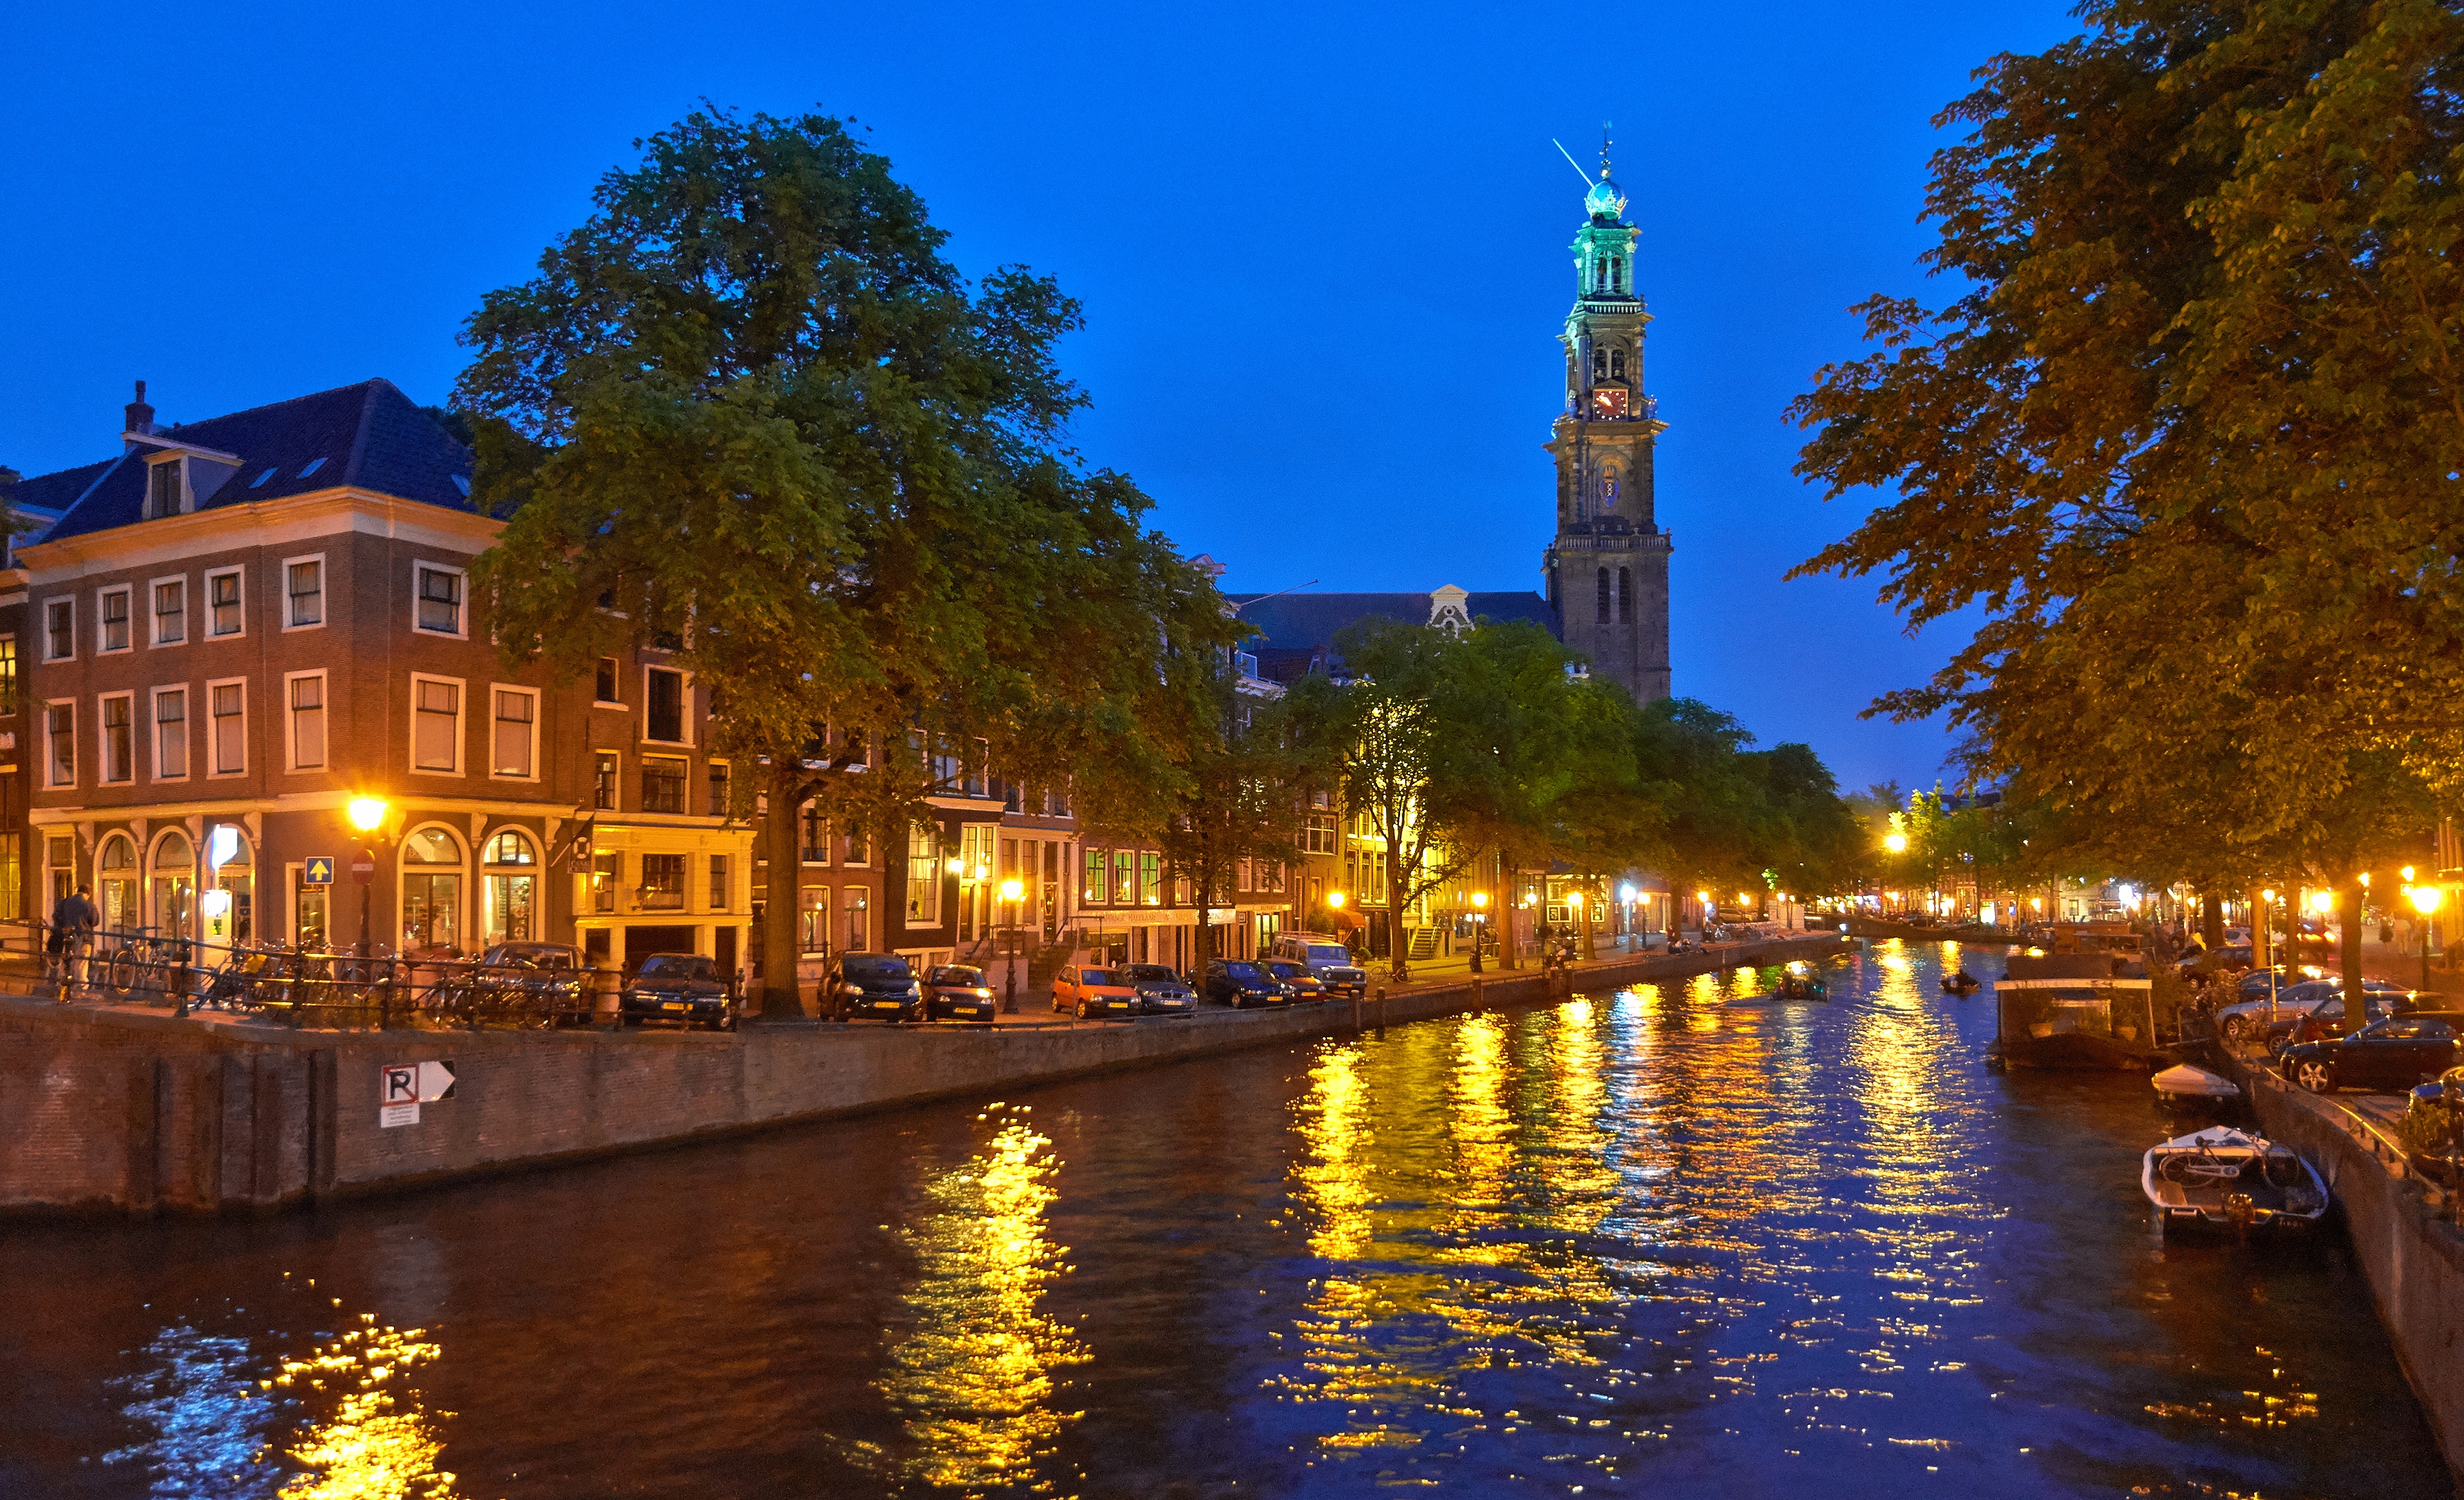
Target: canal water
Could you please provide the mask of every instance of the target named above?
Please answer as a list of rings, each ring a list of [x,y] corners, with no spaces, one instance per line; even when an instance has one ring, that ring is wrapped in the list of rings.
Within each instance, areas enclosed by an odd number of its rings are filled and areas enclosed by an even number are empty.
[[[268,1219],[15,1227],[0,1238],[0,1496],[1350,1496],[1427,1490],[1463,1495],[2434,1495],[2450,1481],[2339,1234],[2290,1246],[2166,1244],[2136,1190],[2138,1153],[2163,1133],[2142,1078],[1989,1073],[1991,1000],[1943,997],[1934,982],[1956,950],[1890,944],[1833,967],[1829,1004],[1761,1003],[1775,975],[1740,972],[780,1134]]]

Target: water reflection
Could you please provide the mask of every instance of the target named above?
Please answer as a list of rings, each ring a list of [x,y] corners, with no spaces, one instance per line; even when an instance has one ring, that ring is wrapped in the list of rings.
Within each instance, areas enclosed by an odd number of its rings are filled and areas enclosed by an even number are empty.
[[[321,1344],[303,1357],[283,1361],[277,1374],[260,1384],[265,1391],[309,1411],[283,1450],[299,1470],[279,1490],[286,1500],[451,1500],[456,1476],[435,1467],[444,1445],[435,1421],[452,1414],[425,1412],[408,1379],[418,1365],[436,1359],[441,1351],[419,1331],[378,1326],[374,1314],[361,1314],[362,1325]]]

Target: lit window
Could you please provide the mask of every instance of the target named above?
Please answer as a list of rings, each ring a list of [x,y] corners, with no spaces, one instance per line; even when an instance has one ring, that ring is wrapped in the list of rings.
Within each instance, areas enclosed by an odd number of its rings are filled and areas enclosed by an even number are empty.
[[[414,678],[413,764],[416,770],[458,773],[460,685],[435,679]]]
[[[680,757],[644,757],[642,763],[642,810],[647,812],[680,814],[686,811],[687,761]]]
[[[186,689],[158,691],[154,696],[154,718],[156,744],[156,779],[161,780],[182,780],[188,776],[187,754],[188,744],[186,724]]]
[[[237,774],[246,770],[245,693],[243,683],[209,685],[213,752],[213,770],[215,774]]]
[[[0,636],[0,716],[13,716],[18,710],[18,686],[15,640],[13,636]]]
[[[534,732],[537,704],[536,695],[527,692],[500,689],[495,691],[495,717],[492,754],[495,774],[501,776],[529,777],[534,774]]]
[[[907,920],[910,925],[935,926],[939,924],[943,879],[939,826],[927,820],[912,823],[905,881]]]
[[[712,854],[709,859],[708,909],[713,912],[723,913],[729,910],[730,894],[730,858],[724,854]]]
[[[326,762],[325,677],[321,673],[290,678],[288,689],[293,769],[303,770],[322,768]]]
[[[605,810],[617,810],[619,795],[619,765],[617,753],[610,751],[597,751],[595,755],[594,779],[594,807]]]
[[[286,565],[287,624],[294,628],[322,624],[322,561],[313,559],[290,562]]]
[[[238,634],[243,630],[241,572],[234,569],[207,575],[209,605],[209,634],[217,637]]]
[[[686,872],[687,856],[681,853],[670,854],[649,853],[641,856],[642,888],[639,893],[641,909],[655,911],[679,911],[685,907]]]
[[[186,638],[186,606],[185,580],[171,580],[153,585],[152,591],[153,639],[157,646],[184,643]]]
[[[463,580],[460,574],[440,568],[422,565],[417,568],[417,602],[415,623],[417,629],[437,633],[462,634]]]

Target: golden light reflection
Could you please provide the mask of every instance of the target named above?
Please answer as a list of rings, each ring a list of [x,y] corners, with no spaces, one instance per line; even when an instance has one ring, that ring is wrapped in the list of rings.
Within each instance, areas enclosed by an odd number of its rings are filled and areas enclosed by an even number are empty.
[[[920,1265],[917,1282],[906,1299],[914,1318],[913,1331],[891,1352],[882,1390],[902,1417],[912,1447],[905,1468],[915,1483],[973,1492],[999,1488],[1025,1493],[1052,1493],[1054,1484],[1034,1472],[1064,1426],[1081,1414],[1055,1411],[1056,1372],[1089,1357],[1072,1330],[1042,1311],[1046,1285],[1071,1270],[1048,1237],[1047,1219],[1059,1165],[1049,1139],[1033,1129],[1022,1109],[994,1116],[1005,1121],[968,1162],[934,1180],[925,1189],[930,1209],[913,1220],[903,1236]]]
[[[279,1490],[286,1500],[451,1500],[456,1477],[434,1467],[444,1445],[434,1422],[453,1414],[424,1412],[407,1379],[418,1365],[435,1360],[441,1352],[422,1332],[376,1325],[373,1314],[362,1314],[363,1327],[328,1341],[304,1357],[285,1359],[275,1377],[260,1382],[261,1390],[282,1392],[309,1406],[335,1400],[331,1413],[308,1420],[284,1453],[302,1469]]]

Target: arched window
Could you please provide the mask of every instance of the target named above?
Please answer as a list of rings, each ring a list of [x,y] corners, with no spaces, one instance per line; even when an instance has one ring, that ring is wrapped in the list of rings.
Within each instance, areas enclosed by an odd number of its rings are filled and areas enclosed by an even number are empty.
[[[218,849],[226,849],[221,863],[210,871],[212,887],[231,893],[223,936],[218,938],[209,930],[205,934],[209,942],[245,941],[253,938],[253,852],[244,828],[234,825],[209,826],[207,834],[209,864]],[[230,830],[228,844],[217,844],[226,827]]]
[[[402,845],[402,948],[406,950],[459,950],[460,908],[465,859],[462,846],[450,830],[432,826],[414,830]]]
[[[1625,286],[1624,277],[1624,260],[1620,257],[1612,257],[1611,266],[1611,286],[1614,291],[1622,292]]]
[[[1617,609],[1618,623],[1625,624],[1633,623],[1633,604],[1631,596],[1630,569],[1621,566],[1617,569]]]
[[[166,830],[153,848],[151,891],[153,925],[165,938],[187,940],[196,938],[194,919],[195,857],[193,845],[183,831]]]
[[[1609,361],[1609,374],[1612,379],[1622,380],[1625,375],[1625,364],[1624,354],[1621,349],[1615,349],[1610,352]]]
[[[1609,365],[1607,350],[1595,346],[1592,357],[1594,380],[1603,380],[1608,378]]]
[[[506,827],[492,835],[484,848],[484,940],[487,945],[533,940],[539,936],[536,911],[538,853],[535,844],[520,830]]]
[[[113,834],[103,839],[96,857],[102,929],[108,932],[131,931],[143,925],[138,907],[138,871],[135,845],[125,834]]]
[[[1596,595],[1596,619],[1598,623],[1610,623],[1612,615],[1611,582],[1609,571],[1605,568],[1600,568],[1597,573]]]

